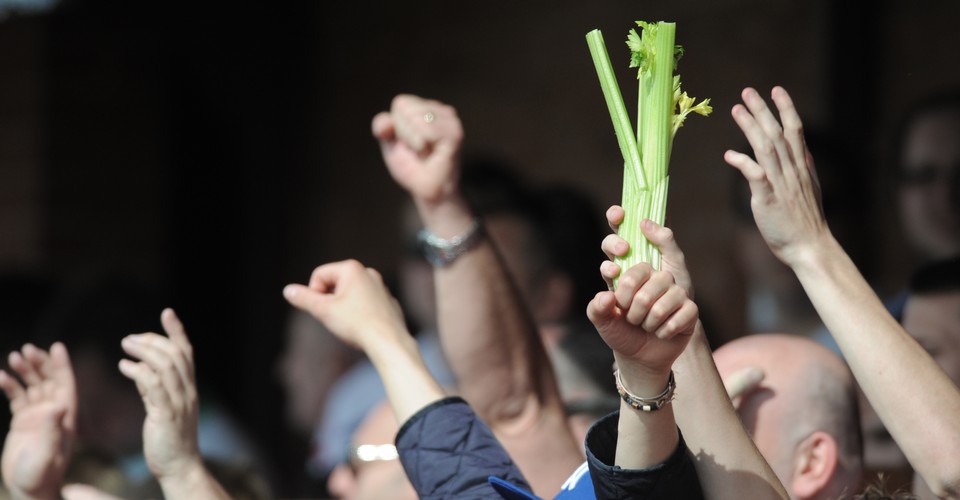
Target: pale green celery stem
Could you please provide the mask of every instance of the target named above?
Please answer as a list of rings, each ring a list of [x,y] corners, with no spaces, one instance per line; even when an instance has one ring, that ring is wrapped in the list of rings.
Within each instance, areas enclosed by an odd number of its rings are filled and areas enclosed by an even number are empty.
[[[625,165],[622,198],[622,207],[625,213],[624,219],[618,228],[618,235],[631,244],[629,251],[625,256],[614,258],[615,263],[619,265],[621,270],[621,275],[636,264],[649,261],[650,245],[642,233],[640,226],[643,219],[640,215],[649,211],[650,199],[650,190],[639,190],[633,179],[634,173]],[[614,279],[614,287],[618,287],[619,279]]]
[[[672,117],[674,112],[673,87],[675,32],[676,27],[674,23],[662,23],[658,24],[657,36],[654,41],[655,47],[654,59],[649,75],[643,75],[640,84],[640,97],[644,114],[638,119],[643,121],[642,136],[638,139],[641,155],[641,162],[644,167],[647,184],[652,188],[658,181],[666,176],[672,144]],[[646,29],[642,36],[648,35]]]
[[[643,219],[649,219],[661,225],[665,222],[666,206],[669,182],[667,173],[671,154],[673,136],[672,119],[674,114],[673,87],[675,63],[674,53],[676,24],[660,22],[656,32],[654,60],[649,72],[640,75],[639,87],[638,110],[642,115],[638,116],[638,143],[649,189],[644,198],[642,212],[636,212],[634,218],[638,228]],[[634,240],[628,240],[631,246],[636,245],[642,248],[643,260],[657,270],[661,268],[661,252],[639,232]],[[647,36],[646,29],[641,36]]]
[[[600,30],[594,30],[585,35],[600,82],[603,93],[613,124],[624,162],[639,174],[634,177],[639,189],[645,189],[648,181],[644,177],[641,157],[630,120],[622,98],[618,84]]]

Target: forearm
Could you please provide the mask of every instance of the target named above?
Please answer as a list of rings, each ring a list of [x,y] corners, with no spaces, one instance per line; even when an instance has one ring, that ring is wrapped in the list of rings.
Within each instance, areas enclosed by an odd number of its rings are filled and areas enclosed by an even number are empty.
[[[615,465],[628,469],[645,469],[663,462],[674,452],[679,441],[679,436],[672,403],[654,411],[647,412],[636,409],[621,399],[615,460]],[[648,373],[644,369],[632,366],[629,362],[617,357],[619,376],[625,390],[630,393],[644,397],[659,394],[667,385],[669,378],[669,371],[665,373]]]
[[[450,264],[435,270],[439,333],[445,356],[458,381],[461,394],[490,427],[527,477],[537,494],[552,496],[570,473],[582,463],[583,455],[569,428],[554,375],[536,326],[493,243],[484,235],[477,245]],[[473,222],[473,215],[463,202],[456,200],[441,206],[420,207],[422,219],[428,229],[442,238],[449,238],[466,230]]]
[[[688,447],[695,457],[694,463],[706,498],[722,499],[738,497],[761,498],[788,498],[786,491],[745,430],[731,403],[715,365],[702,324],[698,324],[692,339],[674,365],[675,377],[680,396],[673,403],[677,422]]]
[[[818,251],[798,260],[792,267],[828,329],[832,333],[857,380],[871,404],[912,465],[938,494],[956,494],[960,479],[955,454],[960,445],[960,391],[927,353],[897,322],[887,311],[842,248],[831,238],[818,247]]]
[[[511,420],[520,416],[531,405],[554,405],[560,409],[559,393],[554,381],[551,367],[540,339],[537,328],[495,247],[488,237],[483,236],[476,246],[450,264],[435,270],[435,277],[439,331],[445,354],[458,381],[460,390],[480,416],[496,428],[497,422]],[[449,238],[466,230],[473,222],[473,215],[462,198],[455,196],[441,203],[429,204],[418,202],[418,209],[427,229],[442,238]]]
[[[398,422],[402,424],[422,408],[446,396],[444,391],[430,374],[419,352],[415,340],[405,331],[399,331],[386,336],[375,336],[364,349],[382,380],[387,396]]]

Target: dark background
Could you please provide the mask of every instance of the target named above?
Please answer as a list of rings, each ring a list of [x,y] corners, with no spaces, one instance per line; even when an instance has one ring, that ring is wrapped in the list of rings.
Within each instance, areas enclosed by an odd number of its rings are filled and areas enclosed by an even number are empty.
[[[677,136],[672,162],[670,221],[686,251],[698,284],[698,299],[723,339],[743,332],[743,294],[731,265],[735,198],[734,177],[721,158],[725,148],[742,148],[742,137],[728,114],[744,85],[756,86],[765,96],[776,83],[790,90],[806,123],[843,143],[858,159],[845,167],[863,182],[850,193],[859,229],[857,262],[881,292],[896,289],[914,261],[900,241],[892,200],[882,181],[892,125],[905,107],[922,94],[960,82],[958,63],[960,2],[931,0],[858,2],[769,0],[643,2],[499,1],[189,3],[73,1],[44,13],[9,12],[0,25],[0,271],[40,274],[56,281],[79,275],[119,274],[160,289],[186,323],[196,347],[201,384],[219,397],[251,430],[283,478],[298,474],[305,445],[282,433],[282,395],[273,375],[286,307],[279,292],[285,283],[306,280],[315,264],[354,256],[390,275],[400,245],[396,209],[404,194],[389,180],[369,131],[370,118],[398,93],[415,93],[455,104],[465,124],[468,151],[492,152],[515,160],[532,182],[569,182],[583,187],[603,208],[619,199],[622,164],[583,35],[594,27],[603,29],[630,110],[635,97],[621,41],[635,19],[676,21],[686,54],[680,65],[685,90],[698,97],[711,97],[716,111],[711,118],[692,117]]]

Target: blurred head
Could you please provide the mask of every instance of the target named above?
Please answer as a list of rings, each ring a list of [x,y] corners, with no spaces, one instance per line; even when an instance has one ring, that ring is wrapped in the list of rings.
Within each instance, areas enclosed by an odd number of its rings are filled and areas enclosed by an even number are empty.
[[[354,433],[349,457],[332,471],[327,484],[328,490],[335,498],[355,500],[377,500],[387,498],[401,500],[417,500],[417,494],[410,483],[398,458],[387,451],[394,443],[399,427],[388,403],[384,402],[371,411]],[[373,452],[366,453],[367,448],[360,448],[372,445]]]
[[[834,353],[813,341],[802,337],[779,334],[748,335],[724,345],[713,355],[722,378],[751,365],[760,369],[766,374],[758,389],[733,400],[739,415],[758,448],[793,498],[836,498],[844,493],[849,494],[858,490],[861,473],[861,447],[856,395],[853,378],[845,364]]]
[[[960,385],[960,256],[950,259],[933,262],[919,268],[912,276],[902,318],[903,327],[934,359],[937,363],[956,384]],[[861,395],[861,414],[864,437],[864,461],[868,469],[893,473],[911,469],[907,459],[865,398]]]
[[[899,128],[896,152],[899,206],[902,223],[910,244],[926,259],[941,259],[960,254],[960,93],[935,96],[919,104],[906,115]]]
[[[285,330],[286,341],[284,349],[277,363],[277,377],[283,386],[286,397],[286,415],[289,425],[302,434],[311,434],[318,423],[323,411],[323,407],[327,394],[334,383],[359,357],[359,353],[342,342],[331,333],[318,321],[308,314],[298,309],[291,308]]]
[[[462,179],[464,194],[475,213],[483,217],[486,231],[497,247],[535,320],[542,325],[564,322],[573,317],[580,317],[587,304],[604,285],[596,270],[597,264],[605,258],[598,245],[605,233],[602,214],[582,192],[572,187],[559,185],[540,187],[527,186],[515,173],[516,169],[506,163],[491,158],[477,158],[466,162]]]
[[[934,359],[939,365],[956,384],[960,385],[960,256],[933,263],[918,270],[913,277],[903,315],[903,326]]]

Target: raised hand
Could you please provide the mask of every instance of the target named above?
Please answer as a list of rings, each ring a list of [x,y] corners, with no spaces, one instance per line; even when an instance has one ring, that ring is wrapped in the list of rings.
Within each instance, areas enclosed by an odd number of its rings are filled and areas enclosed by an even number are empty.
[[[456,193],[459,176],[459,154],[463,136],[462,125],[454,108],[440,102],[409,95],[399,95],[393,99],[390,111],[377,114],[372,121],[373,135],[380,143],[383,156],[391,176],[419,202],[432,203],[441,202]]]
[[[753,88],[743,90],[742,97],[746,106],[738,104],[732,108],[732,116],[745,135],[756,156],[756,160],[743,153],[728,150],[724,156],[726,162],[739,170],[748,181],[751,191],[751,206],[758,228],[774,254],[786,264],[792,265],[814,254],[817,245],[832,239],[822,212],[819,186],[811,154],[806,146],[801,121],[790,97],[782,87],[774,87],[771,94],[780,116],[780,122],[776,119],[764,100]]]
[[[398,303],[388,291],[378,271],[363,266],[356,259],[321,265],[314,270],[308,286],[292,284],[284,288],[284,296],[292,305],[309,313],[325,324],[330,331],[347,343],[365,350],[369,342],[376,342],[376,336],[387,333],[406,332],[402,311]]]
[[[646,373],[665,375],[669,372],[674,361],[681,353],[688,342],[698,320],[698,308],[687,296],[683,288],[676,284],[672,275],[666,271],[653,271],[648,264],[639,264],[621,274],[618,290],[598,293],[588,306],[587,314],[605,341],[614,352],[621,369],[627,364]]]
[[[3,478],[12,498],[19,499],[58,498],[64,474],[68,465],[76,428],[77,401],[75,380],[68,352],[62,343],[54,343],[49,353],[27,343],[20,352],[15,351],[9,355],[9,366],[23,380],[23,385],[8,373],[0,370],[0,385],[10,402],[12,420],[4,445],[2,460]]]
[[[162,311],[161,322],[167,337],[153,332],[126,336],[122,342],[123,351],[140,362],[125,359],[120,361],[119,368],[123,375],[134,381],[143,400],[147,414],[143,428],[144,453],[148,466],[163,488],[166,498],[179,497],[188,492],[195,498],[224,498],[225,494],[217,483],[210,477],[203,464],[198,445],[199,402],[195,382],[193,350],[182,324],[172,309]]]

